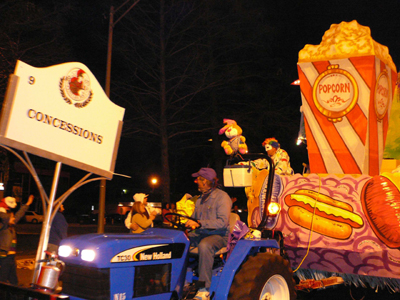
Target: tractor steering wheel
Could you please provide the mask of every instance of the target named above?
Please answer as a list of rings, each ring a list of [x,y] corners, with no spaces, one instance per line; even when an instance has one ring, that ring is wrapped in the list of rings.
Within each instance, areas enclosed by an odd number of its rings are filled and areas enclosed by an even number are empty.
[[[201,224],[195,219],[185,215],[176,213],[166,213],[164,216],[164,220],[171,223],[171,224],[180,229],[185,231],[186,230],[190,231],[195,229],[187,228],[185,224],[186,223],[183,223],[181,218],[188,220],[191,220],[195,222],[200,226],[196,228],[200,228],[201,226]],[[171,220],[168,218],[166,218],[170,216],[175,216],[177,220],[178,221],[176,221],[171,218]]]

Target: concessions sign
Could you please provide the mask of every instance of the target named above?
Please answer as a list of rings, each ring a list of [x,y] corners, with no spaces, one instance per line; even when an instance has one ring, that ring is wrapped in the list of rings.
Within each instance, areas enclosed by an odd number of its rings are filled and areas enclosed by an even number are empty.
[[[62,64],[44,68],[36,68],[18,60],[14,74],[11,77],[2,111],[0,125],[0,143],[21,150],[91,172],[111,179],[113,175],[125,110],[110,101],[95,77],[85,65],[75,62]]]

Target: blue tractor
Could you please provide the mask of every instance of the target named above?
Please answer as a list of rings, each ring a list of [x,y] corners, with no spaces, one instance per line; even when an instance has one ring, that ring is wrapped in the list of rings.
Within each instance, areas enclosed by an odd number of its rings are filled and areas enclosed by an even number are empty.
[[[73,299],[119,300],[132,299],[192,299],[201,286],[201,282],[197,281],[197,256],[191,252],[189,240],[184,232],[182,224],[175,222],[175,229],[159,228],[151,228],[140,234],[91,234],[71,237],[62,241],[59,254],[66,266],[62,278],[63,287],[62,293]],[[226,260],[226,253],[216,256],[210,290],[210,299],[244,299],[292,300],[296,298],[295,283],[291,267],[283,247],[283,238],[281,232],[274,232],[264,229],[267,220],[272,217],[265,208],[262,224],[257,228],[261,233],[261,238],[240,239]],[[267,193],[271,194],[274,172],[270,172],[270,182]],[[189,218],[180,214],[179,218]],[[266,207],[270,204],[267,198]]]

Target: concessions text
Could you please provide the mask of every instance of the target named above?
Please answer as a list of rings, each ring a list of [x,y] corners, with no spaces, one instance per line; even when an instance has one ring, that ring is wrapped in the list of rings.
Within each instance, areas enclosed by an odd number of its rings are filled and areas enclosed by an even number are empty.
[[[38,112],[33,109],[28,109],[28,117],[37,121],[71,133],[77,136],[79,136],[91,141],[95,142],[102,145],[103,140],[103,136],[89,131],[85,129],[54,117],[48,115],[41,112]]]

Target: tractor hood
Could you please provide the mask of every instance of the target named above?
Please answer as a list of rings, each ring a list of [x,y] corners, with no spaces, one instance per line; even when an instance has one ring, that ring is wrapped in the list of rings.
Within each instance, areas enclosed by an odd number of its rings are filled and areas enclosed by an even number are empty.
[[[90,234],[72,237],[62,240],[59,250],[60,259],[66,263],[70,263],[76,265],[82,265],[99,268],[108,268],[112,265],[122,263],[136,263],[175,259],[180,258],[188,251],[189,245],[189,240],[182,231],[167,229],[151,228],[140,234]]]

